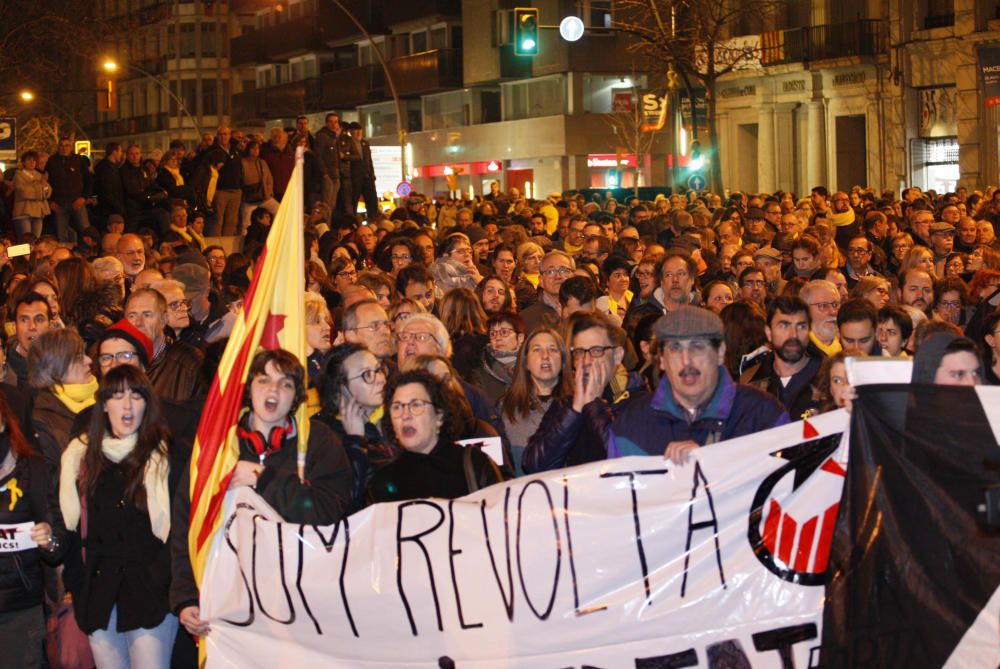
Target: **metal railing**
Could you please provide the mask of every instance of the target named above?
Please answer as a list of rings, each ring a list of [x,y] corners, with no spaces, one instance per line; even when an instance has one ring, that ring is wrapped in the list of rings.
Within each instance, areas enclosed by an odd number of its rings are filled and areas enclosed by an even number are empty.
[[[854,22],[797,28],[779,31],[764,32],[761,37],[761,64],[771,65],[855,56],[867,56],[887,53],[887,39],[882,21],[877,19],[865,19]]]

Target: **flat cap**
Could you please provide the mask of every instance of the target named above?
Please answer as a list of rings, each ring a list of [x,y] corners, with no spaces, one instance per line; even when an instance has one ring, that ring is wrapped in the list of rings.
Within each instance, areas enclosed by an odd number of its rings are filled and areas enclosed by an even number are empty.
[[[719,339],[723,338],[723,324],[721,318],[711,311],[700,307],[685,305],[678,310],[660,317],[655,324],[654,329],[657,340],[698,338]]]
[[[936,222],[931,225],[930,230],[930,234],[935,234],[942,233],[953,234],[956,232],[956,228],[952,224],[945,222]]]
[[[754,260],[765,259],[777,262],[782,262],[782,254],[780,250],[770,247],[762,247],[754,254]]]
[[[752,207],[747,211],[746,218],[748,219],[757,220],[761,220],[765,219],[765,214],[763,209],[756,207]]]

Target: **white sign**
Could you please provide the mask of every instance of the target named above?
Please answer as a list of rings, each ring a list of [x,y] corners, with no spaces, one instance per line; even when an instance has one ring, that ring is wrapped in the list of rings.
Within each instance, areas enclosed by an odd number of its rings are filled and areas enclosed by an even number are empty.
[[[30,538],[30,531],[35,523],[33,522],[20,523],[22,524],[0,526],[0,553],[11,553],[33,549],[37,547],[37,543]]]
[[[393,184],[398,184],[402,175],[402,155],[400,146],[377,146],[371,145],[371,149],[373,165],[375,174],[375,187],[377,194],[391,189]]]
[[[639,669],[666,666],[718,666],[719,658],[730,658],[726,666],[781,667],[783,655],[803,668],[820,641],[825,569],[844,479],[840,455],[849,415],[839,411],[702,449],[683,467],[656,457],[621,458],[517,479],[456,500],[421,500],[372,506],[329,528],[284,524],[251,489],[242,488],[228,498],[223,527],[211,555],[202,592],[201,611],[213,629],[207,637],[208,667],[315,666],[358,669],[435,668],[447,657],[460,669],[590,667]]]

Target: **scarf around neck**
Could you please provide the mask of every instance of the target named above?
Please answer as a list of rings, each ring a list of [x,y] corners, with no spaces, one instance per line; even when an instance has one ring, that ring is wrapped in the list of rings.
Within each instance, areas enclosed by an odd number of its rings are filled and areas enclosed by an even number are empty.
[[[148,513],[152,532],[162,542],[166,543],[170,530],[170,514],[171,508],[168,484],[169,464],[166,457],[159,451],[154,451],[145,467],[143,483],[146,492]],[[87,449],[86,434],[73,439],[62,454],[59,487],[59,503],[67,529],[76,531],[81,517],[81,504],[78,484],[82,462]],[[138,432],[121,439],[105,436],[101,448],[103,456],[116,464],[124,460],[134,448],[138,437]]]
[[[79,384],[58,384],[54,386],[53,391],[55,395],[72,413],[77,414],[95,403],[95,397],[99,387],[96,377],[91,377],[90,382]]]

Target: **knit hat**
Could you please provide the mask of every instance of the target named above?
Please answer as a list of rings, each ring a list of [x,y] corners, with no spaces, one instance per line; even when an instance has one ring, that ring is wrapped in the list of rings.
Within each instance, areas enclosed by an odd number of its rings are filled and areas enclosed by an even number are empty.
[[[686,305],[673,312],[660,317],[654,325],[654,331],[658,341],[669,339],[690,339],[694,338],[723,339],[723,324],[721,318],[711,311],[700,307]]]
[[[477,242],[481,241],[487,237],[487,234],[481,226],[477,225],[473,225],[465,230],[465,233],[468,237],[471,245],[475,245]]]
[[[123,318],[106,329],[98,339],[98,351],[100,350],[100,346],[104,341],[117,338],[129,342],[133,347],[141,360],[143,367],[147,367],[153,356],[153,345],[149,338],[127,320]]]

